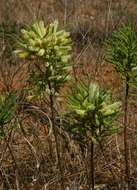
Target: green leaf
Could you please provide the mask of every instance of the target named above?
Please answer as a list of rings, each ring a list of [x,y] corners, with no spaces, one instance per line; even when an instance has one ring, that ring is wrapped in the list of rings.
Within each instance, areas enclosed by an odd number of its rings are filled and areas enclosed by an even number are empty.
[[[29,56],[29,52],[27,51],[19,50],[14,51],[15,55],[16,53],[20,58],[24,58],[23,59],[28,57]]]

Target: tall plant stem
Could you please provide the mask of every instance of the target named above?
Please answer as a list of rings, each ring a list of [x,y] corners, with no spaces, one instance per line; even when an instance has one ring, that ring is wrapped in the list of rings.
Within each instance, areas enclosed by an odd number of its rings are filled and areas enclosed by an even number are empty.
[[[94,143],[92,139],[91,138],[90,149],[90,168],[89,179],[88,184],[89,182],[89,190],[92,190],[90,189],[94,190],[95,182],[95,178],[94,174],[95,176],[94,172],[95,174],[94,161]],[[92,138],[94,136],[94,132],[92,128],[91,130],[91,134]]]
[[[128,119],[128,104],[129,88],[129,78],[127,75],[125,83],[125,89],[124,104],[124,151],[125,167],[125,181],[126,181],[128,186],[128,190],[130,190],[130,171],[128,157],[129,159],[128,144],[127,139],[127,135]]]
[[[61,190],[65,190],[65,188],[63,176],[63,170],[61,161],[59,149],[59,145],[58,141],[57,132],[55,124],[55,120],[54,109],[54,104],[53,95],[50,93],[50,101],[51,113],[51,117],[53,129],[53,131],[55,139],[56,150],[58,162],[59,169],[60,171],[60,175],[61,179],[60,180],[60,184]],[[48,84],[50,92],[52,89],[50,81]]]
[[[92,140],[91,142],[91,179],[92,185],[91,183],[92,190],[94,190],[95,181],[94,174],[94,144]]]

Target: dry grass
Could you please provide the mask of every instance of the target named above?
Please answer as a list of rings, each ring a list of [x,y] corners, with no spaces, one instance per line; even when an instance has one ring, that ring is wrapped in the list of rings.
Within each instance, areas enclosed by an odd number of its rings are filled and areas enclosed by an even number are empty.
[[[117,97],[122,97],[122,84],[120,79],[112,67],[106,64],[103,58],[103,43],[121,23],[127,21],[128,15],[132,15],[136,21],[137,15],[136,9],[137,5],[136,0],[107,0],[65,0],[21,0],[8,1],[0,0],[0,23],[4,22],[7,24],[15,23],[18,25],[28,24],[37,19],[43,19],[46,23],[56,19],[60,20],[61,25],[66,27],[70,31],[74,43],[73,62],[73,76],[77,79],[87,76],[91,77],[100,82],[101,85],[111,89]],[[7,125],[6,132],[7,141],[4,139],[0,141],[0,190],[6,190],[16,189],[19,190],[58,190],[60,177],[57,165],[57,161],[55,149],[55,141],[47,118],[43,113],[39,113],[35,108],[30,108],[33,105],[29,102],[22,102],[26,105],[21,105],[19,112],[19,117],[21,121],[21,125],[17,129]],[[123,172],[124,168],[123,159],[123,142],[120,134],[107,139],[103,143],[103,150],[97,146],[95,158],[96,164],[96,184],[106,184],[106,190],[117,189],[117,182],[121,185],[120,190],[122,190]],[[65,183],[69,190],[87,190],[87,179],[86,172],[88,165],[85,161],[88,155],[88,147],[83,151],[79,145],[72,139],[66,131],[59,129],[58,134],[60,141],[60,149]],[[18,59],[15,65],[11,64],[11,57],[7,59],[4,48],[7,46],[5,39],[4,32],[1,37],[0,70],[0,89],[3,94],[12,89],[18,89],[19,95],[23,99],[22,89],[27,83],[28,62],[18,64]],[[131,106],[129,121],[130,126],[129,131],[130,160],[131,172],[131,177],[136,190],[137,184],[137,164],[136,160],[137,148],[136,135],[137,131],[136,126],[137,124],[136,109]],[[49,114],[48,106],[47,102],[39,101],[34,103],[41,112]],[[58,110],[64,110],[60,106]],[[110,167],[113,172],[113,175],[110,171]],[[121,118],[119,123],[122,123]]]

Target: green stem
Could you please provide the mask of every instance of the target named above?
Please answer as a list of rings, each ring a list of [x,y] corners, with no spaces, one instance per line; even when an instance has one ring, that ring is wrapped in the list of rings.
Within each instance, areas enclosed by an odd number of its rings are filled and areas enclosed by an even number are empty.
[[[58,141],[57,132],[55,124],[55,120],[54,109],[54,104],[53,95],[50,93],[50,100],[51,114],[52,123],[54,136],[55,138],[56,150],[58,162],[58,164],[60,172],[61,179],[60,180],[60,184],[61,190],[65,190],[65,188],[63,176],[63,170],[60,156],[59,147]],[[51,83],[49,82],[48,84],[50,92],[51,92],[52,90]]]
[[[92,139],[91,138],[90,149],[90,167],[88,179],[89,190],[92,190],[90,189],[94,190],[95,182],[95,175],[94,160],[94,143]],[[94,132],[91,128],[91,136],[93,137],[94,136]]]
[[[93,190],[94,190],[95,181],[94,174],[94,144],[92,140],[91,143],[91,177],[92,187],[91,185],[92,189]]]
[[[128,186],[128,190],[130,190],[130,173],[129,162],[129,158],[128,160],[129,156],[128,149],[127,134],[128,120],[128,103],[129,87],[129,83],[128,85],[129,79],[127,75],[125,83],[125,90],[124,105],[124,151],[125,167],[125,181],[127,182]]]

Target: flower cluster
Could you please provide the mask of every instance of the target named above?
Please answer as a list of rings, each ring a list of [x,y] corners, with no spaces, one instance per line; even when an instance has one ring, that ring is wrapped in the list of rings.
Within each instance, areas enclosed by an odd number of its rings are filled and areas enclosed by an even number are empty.
[[[69,61],[71,57],[71,53],[70,53],[72,48],[71,45],[70,33],[63,30],[60,30],[58,26],[58,22],[56,21],[46,26],[45,26],[43,21],[40,21],[35,23],[27,29],[23,29],[21,30],[22,34],[20,39],[18,41],[18,49],[14,52],[21,58],[33,58],[36,60],[40,60],[38,67],[39,67],[42,72],[39,73],[39,71],[35,72],[35,71],[30,75],[32,80],[38,88],[39,93],[41,89],[42,90],[45,90],[47,85],[50,81],[52,87],[55,91],[55,92],[59,90],[62,85],[68,80],[69,76],[69,71],[71,67],[69,63]]]

